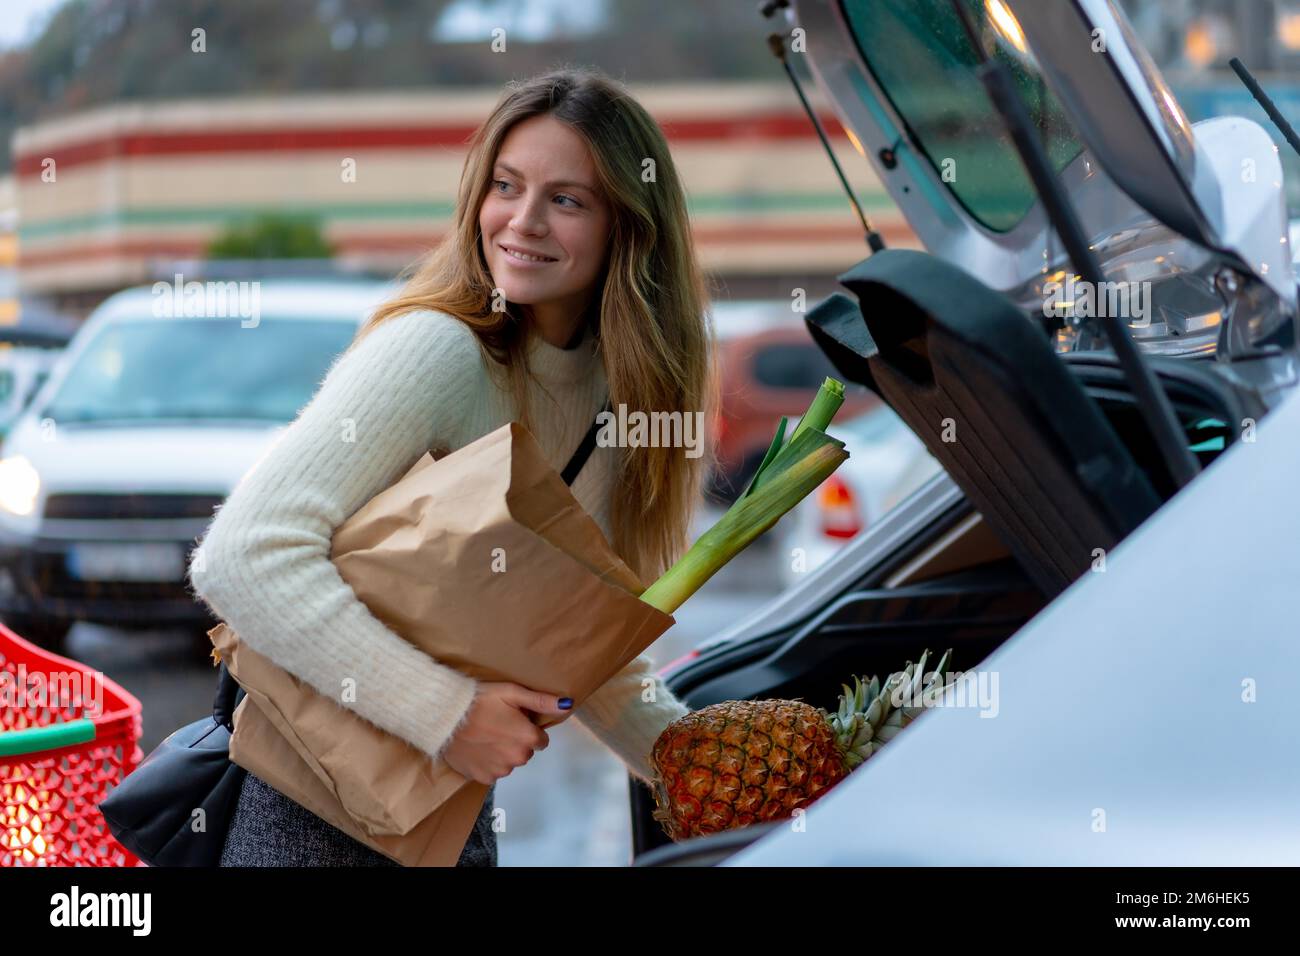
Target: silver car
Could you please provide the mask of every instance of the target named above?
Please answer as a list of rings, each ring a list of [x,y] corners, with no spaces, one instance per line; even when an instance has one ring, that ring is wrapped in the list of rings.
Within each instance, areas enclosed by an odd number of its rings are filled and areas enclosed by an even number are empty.
[[[1300,857],[1300,762],[1295,759],[1298,594],[1292,557],[1300,531],[1294,484],[1300,465],[1296,284],[1276,136],[1250,119],[1225,115],[1191,124],[1118,8],[1107,0],[1001,0],[965,5],[975,20],[967,32],[948,0],[794,0],[766,5],[782,34],[802,37],[814,79],[924,245],[924,250],[876,250],[839,278],[844,288],[808,314],[807,327],[846,379],[872,387],[896,412],[944,469],[795,586],[671,673],[667,683],[694,708],[728,699],[798,698],[830,709],[849,674],[888,674],[928,650],[951,650],[964,693],[942,701],[802,815],[671,844],[653,817],[650,791],[632,784],[634,859],[638,865],[1294,864]],[[982,86],[972,33],[999,67],[1001,109]],[[1137,399],[1150,381],[1157,403]]]

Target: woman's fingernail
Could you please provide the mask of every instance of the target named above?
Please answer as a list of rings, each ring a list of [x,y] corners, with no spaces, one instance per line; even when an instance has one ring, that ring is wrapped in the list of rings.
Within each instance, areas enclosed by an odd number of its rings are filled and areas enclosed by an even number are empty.
[[[566,698],[561,698],[558,702],[559,707],[563,709],[568,709],[572,707],[573,702],[571,698],[565,697]]]

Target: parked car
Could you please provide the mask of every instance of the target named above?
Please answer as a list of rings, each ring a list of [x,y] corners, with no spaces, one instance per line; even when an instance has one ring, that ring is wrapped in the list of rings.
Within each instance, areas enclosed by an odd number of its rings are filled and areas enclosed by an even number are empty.
[[[768,448],[782,416],[788,417],[792,429],[827,377],[836,374],[833,366],[812,340],[799,314],[793,311],[788,301],[722,301],[713,305],[722,396],[719,420],[714,424],[718,431],[718,462],[710,483],[709,495],[719,503],[730,503],[748,484]],[[866,389],[853,383],[848,389],[842,415],[850,416],[878,404],[878,399]]]
[[[52,366],[78,329],[78,323],[41,298],[18,296],[16,290],[16,273],[0,261],[0,443],[7,433],[11,424],[46,379]],[[0,260],[5,259],[5,252],[0,251]]]
[[[880,404],[869,411],[845,421],[835,420],[827,433],[843,441],[851,451],[849,459],[805,499],[787,514],[772,531],[779,543],[776,552],[781,580],[789,587],[827,561],[867,527],[876,522],[943,468],[905,423],[888,405]]]
[[[61,347],[37,347],[0,343],[0,444],[7,434],[13,421],[26,406],[27,401],[38,391],[61,353]]]
[[[1116,5],[1106,0],[1009,0],[969,5],[975,34],[1008,69],[1034,129],[1021,139],[1045,143],[1048,164],[1108,282],[1142,282],[1151,310],[1117,316],[1170,407],[1174,443],[1157,445],[1132,367],[1120,362],[1095,319],[1076,308],[1061,324],[1044,321],[1051,286],[1077,273],[1057,230],[1076,231],[1045,203],[975,70],[980,58],[948,0],[791,0],[764,8],[807,39],[805,65],[925,248],[876,251],[841,276],[843,288],[807,314],[808,327],[843,376],[868,386],[893,408],[944,469],[801,581],[665,673],[666,684],[693,709],[729,699],[797,698],[832,710],[848,675],[881,675],[951,647],[956,670],[1002,678],[999,713],[952,705],[923,715],[792,824],[775,821],[671,843],[656,820],[650,789],[631,782],[634,863],[645,865],[1283,864],[1296,860],[1300,774],[1287,735],[1297,719],[1295,694],[1256,695],[1251,688],[1300,665],[1292,624],[1299,612],[1291,560],[1300,519],[1291,485],[1300,461],[1297,281],[1288,244],[1283,170],[1269,132],[1249,119],[1223,116],[1191,124]],[[694,799],[725,806],[738,789],[694,773]]]
[[[386,284],[368,281],[266,280],[259,283],[258,318],[156,315],[153,287],[132,288],[116,294],[95,309],[10,432],[0,455],[0,620],[25,637],[56,648],[76,620],[128,628],[188,627],[200,633],[213,625],[209,611],[188,593],[184,574],[188,558],[217,507],[313,395],[333,359],[351,342],[361,322],[390,289]]]

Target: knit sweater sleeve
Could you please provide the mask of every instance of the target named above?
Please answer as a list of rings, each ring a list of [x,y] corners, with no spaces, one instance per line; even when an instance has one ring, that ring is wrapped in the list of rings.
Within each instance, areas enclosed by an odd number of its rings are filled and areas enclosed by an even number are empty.
[[[452,316],[419,310],[385,320],[333,362],[316,394],[221,504],[207,530],[189,571],[190,586],[248,646],[359,716],[436,758],[464,721],[477,691],[477,681],[431,658],[380,623],[343,579],[328,555],[334,530],[372,497],[395,481],[426,451],[440,444],[451,447],[445,436],[474,399],[483,370],[475,334]],[[346,679],[355,680],[355,694],[342,695]]]
[[[689,708],[674,695],[655,672],[655,665],[649,656],[643,653],[588,697],[574,713],[574,718],[598,740],[620,758],[632,775],[649,785],[652,771],[650,755],[655,740],[669,724],[690,712]]]

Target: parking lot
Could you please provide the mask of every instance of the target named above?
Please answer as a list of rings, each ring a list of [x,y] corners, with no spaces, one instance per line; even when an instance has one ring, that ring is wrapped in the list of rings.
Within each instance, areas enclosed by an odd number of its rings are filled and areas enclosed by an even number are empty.
[[[1300,446],[1300,0],[769,0],[751,5],[396,3],[377,0],[9,0],[0,33],[0,617],[13,632],[110,678],[143,704],[142,752],[208,717],[219,676],[206,635],[216,608],[245,646],[234,679],[266,699],[246,709],[239,759],[269,775],[301,756],[325,781],[278,783],[349,830],[402,832],[379,851],[406,866],[448,861],[460,816],[427,757],[450,741],[456,769],[489,780],[540,736],[524,719],[546,702],[517,699],[501,681],[583,698],[527,763],[497,780],[493,823],[503,867],[947,867],[1018,923],[1038,890],[1050,903],[1111,900],[1025,876],[1032,893],[968,875],[971,867],[1272,867],[1300,861],[1300,762],[1294,761],[1296,621],[1294,481]],[[87,721],[61,697],[0,706],[0,866],[215,866],[226,819],[191,829],[203,772],[229,769],[221,752],[179,751],[193,765],[130,776],[73,768],[74,747],[99,762],[127,722]],[[335,866],[330,846],[271,813],[281,831],[230,842],[265,851],[258,864]],[[691,713],[640,692],[641,666],[610,680],[653,632],[646,656]],[[21,666],[46,677],[8,632],[0,635],[0,679]],[[500,689],[453,728],[476,677]],[[666,541],[697,543],[661,575]],[[1176,888],[1115,892],[1118,906]]]

